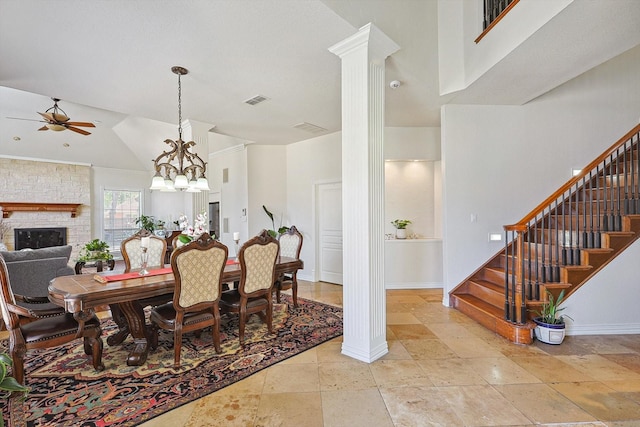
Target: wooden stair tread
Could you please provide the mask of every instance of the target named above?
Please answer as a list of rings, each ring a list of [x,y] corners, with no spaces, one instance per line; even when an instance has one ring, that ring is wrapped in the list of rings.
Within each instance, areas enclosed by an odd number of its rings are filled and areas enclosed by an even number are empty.
[[[480,299],[470,294],[456,294],[455,297],[472,305],[479,310],[491,315],[497,318],[504,318],[504,308],[499,308]]]

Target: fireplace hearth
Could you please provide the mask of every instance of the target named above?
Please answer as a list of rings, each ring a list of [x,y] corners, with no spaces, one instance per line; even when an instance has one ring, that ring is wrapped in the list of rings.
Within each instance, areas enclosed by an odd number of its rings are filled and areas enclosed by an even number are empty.
[[[15,250],[28,249],[35,249],[56,246],[63,246],[67,244],[67,227],[57,227],[55,228],[26,228],[14,229],[15,246]]]

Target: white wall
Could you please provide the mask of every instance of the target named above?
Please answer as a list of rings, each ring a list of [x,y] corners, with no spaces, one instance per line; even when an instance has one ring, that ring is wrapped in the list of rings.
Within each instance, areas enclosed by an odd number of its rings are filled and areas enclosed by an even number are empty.
[[[314,280],[315,268],[315,247],[316,243],[314,231],[315,217],[314,189],[317,184],[328,182],[341,182],[341,133],[337,132],[286,146],[287,159],[286,174],[287,200],[287,216],[291,225],[295,225],[304,236],[301,257],[304,261],[305,267],[297,276],[305,280]]]
[[[287,155],[286,146],[248,146],[248,160],[248,228],[250,236],[254,236],[263,229],[277,229],[281,226],[287,226],[292,225],[287,210],[287,178],[286,173]],[[263,204],[274,216],[273,224],[263,209]]]
[[[235,245],[232,232],[239,232],[241,242],[247,241],[249,235],[247,225],[246,217],[242,212],[246,212],[248,204],[247,171],[247,153],[244,144],[209,155],[208,176],[211,192],[219,196],[220,204],[220,226],[221,232],[220,241],[229,247],[229,256],[235,256]],[[227,169],[228,179],[227,183],[222,182],[223,169]],[[228,230],[224,228],[225,218],[228,223]]]
[[[640,87],[637,76],[640,71],[640,46],[580,76],[524,106],[486,106],[448,105],[442,108],[442,166],[444,219],[443,226],[445,302],[448,306],[448,292],[495,253],[502,250],[503,242],[489,243],[488,232],[502,232],[502,225],[515,223],[551,193],[569,179],[571,169],[583,167],[637,124],[640,113]],[[616,264],[616,271],[602,272],[575,293],[567,303],[566,313],[577,319],[569,328],[569,334],[581,332],[605,333],[611,325],[629,324],[639,333],[633,287],[637,287],[633,264],[617,261],[606,268],[611,270]],[[637,259],[640,254],[640,246],[636,244],[628,250],[627,259]],[[607,314],[602,319],[591,316],[594,310]],[[470,222],[470,214],[477,214],[477,222]],[[605,291],[606,299],[600,297]]]

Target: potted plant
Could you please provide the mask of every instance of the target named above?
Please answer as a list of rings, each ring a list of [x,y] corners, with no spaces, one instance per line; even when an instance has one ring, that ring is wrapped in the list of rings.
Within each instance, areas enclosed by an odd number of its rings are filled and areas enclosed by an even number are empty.
[[[135,219],[135,224],[139,226],[141,229],[145,229],[152,233],[154,232],[156,226],[155,221],[153,216],[141,215],[141,216]]]
[[[3,402],[9,402],[8,397],[11,392],[17,392],[28,393],[29,388],[20,384],[12,377],[8,373],[9,369],[12,365],[12,360],[6,353],[0,353],[0,391],[9,392],[10,393],[0,393]],[[0,427],[4,427],[4,419],[0,414]]]
[[[85,262],[90,261],[104,260],[107,261],[113,259],[113,255],[109,252],[109,245],[105,242],[99,239],[93,239],[93,240],[85,244],[80,254],[79,261]]]
[[[564,298],[565,291],[563,288],[556,300],[550,291],[546,289],[546,301],[544,301],[541,309],[533,312],[537,315],[532,319],[536,325],[535,330],[535,335],[537,339],[545,343],[557,345],[563,342],[565,335],[565,323],[564,318],[573,319],[567,315],[560,314],[566,307],[558,308]]]
[[[280,225],[280,226],[276,232],[275,228],[275,224],[274,217],[273,213],[268,210],[265,205],[262,205],[263,209],[267,215],[271,220],[273,229],[267,230],[270,236],[276,238],[281,234],[285,233],[289,228],[290,227]],[[282,221],[282,216],[281,218],[281,223]]]
[[[391,221],[391,223],[396,229],[396,238],[399,239],[406,239],[406,229],[407,225],[411,224],[411,221],[406,219],[397,219],[393,221]]]

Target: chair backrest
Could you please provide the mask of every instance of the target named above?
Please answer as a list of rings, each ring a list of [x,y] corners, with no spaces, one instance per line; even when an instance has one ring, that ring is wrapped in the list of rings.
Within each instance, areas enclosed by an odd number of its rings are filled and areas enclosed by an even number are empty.
[[[164,267],[164,261],[167,245],[165,239],[158,237],[143,229],[125,240],[121,244],[121,251],[125,264],[125,272],[141,268],[141,256],[142,252],[141,241],[142,237],[149,237],[149,246],[147,250],[148,256],[147,267]]]
[[[238,290],[241,294],[256,294],[265,293],[271,290],[275,281],[275,271],[276,261],[279,250],[279,241],[270,236],[265,229],[260,234],[249,240],[239,249],[239,258],[241,270],[241,279]]]
[[[1,254],[0,257],[0,313],[2,314],[2,318],[6,324],[8,329],[12,330],[19,326],[19,317],[14,313],[9,311],[7,304],[15,304],[16,302],[11,287],[6,263]]]
[[[213,239],[208,233],[204,233],[197,239],[187,245],[174,249],[171,256],[171,266],[175,276],[174,305],[177,309],[198,309],[197,305],[201,303],[208,303],[217,301],[220,297],[222,285],[222,275],[226,264],[228,253],[228,248],[220,242]]]
[[[280,255],[283,256],[299,259],[303,241],[303,237],[302,235],[295,226],[291,226],[287,231],[279,236],[280,251]]]

